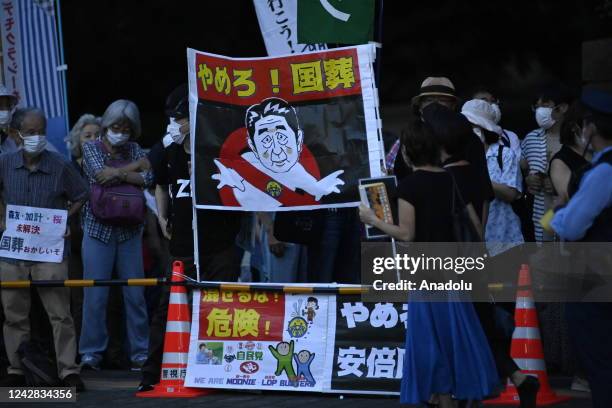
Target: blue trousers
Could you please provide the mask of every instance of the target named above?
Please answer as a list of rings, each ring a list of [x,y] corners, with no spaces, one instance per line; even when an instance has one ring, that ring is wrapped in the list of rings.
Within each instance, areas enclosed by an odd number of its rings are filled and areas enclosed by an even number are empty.
[[[82,255],[84,267],[84,279],[111,279],[114,269],[120,279],[144,278],[142,246],[142,233],[138,234],[132,238],[122,242],[118,242],[117,235],[113,233],[110,240],[107,244],[85,233],[82,245]],[[108,343],[106,316],[109,288],[105,287],[84,288],[82,331],[79,344],[79,354],[91,356],[100,361]],[[148,345],[148,323],[146,305],[144,294],[144,288],[140,286],[126,286],[122,287],[127,321],[127,334],[130,350],[130,357],[133,362],[146,358]]]
[[[584,303],[567,303],[566,308],[566,314],[570,336],[576,354],[585,373],[591,389],[593,408],[607,408],[612,407],[612,348],[610,342],[612,338],[612,303]]]

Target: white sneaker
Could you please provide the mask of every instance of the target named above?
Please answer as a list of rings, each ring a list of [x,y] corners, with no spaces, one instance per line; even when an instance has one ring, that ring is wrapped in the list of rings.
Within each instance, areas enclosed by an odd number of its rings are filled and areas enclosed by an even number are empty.
[[[575,391],[584,392],[590,393],[591,392],[589,383],[586,379],[575,376],[573,380],[571,386],[571,390]]]

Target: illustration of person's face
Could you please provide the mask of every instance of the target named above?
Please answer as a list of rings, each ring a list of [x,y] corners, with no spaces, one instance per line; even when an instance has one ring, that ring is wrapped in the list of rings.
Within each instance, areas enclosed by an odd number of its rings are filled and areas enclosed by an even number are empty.
[[[253,140],[249,139],[249,145],[264,167],[274,172],[278,173],[287,172],[298,162],[302,146],[303,138],[301,130],[296,134],[283,116],[269,115],[255,122]]]
[[[307,308],[314,309],[316,307],[316,303],[312,301],[309,301],[307,304]]]
[[[308,360],[310,356],[310,352],[306,350],[303,350],[298,353],[298,360],[302,363],[306,363]]]
[[[283,342],[282,342],[277,345],[277,351],[282,355],[287,355],[289,352],[290,347],[289,343]]]

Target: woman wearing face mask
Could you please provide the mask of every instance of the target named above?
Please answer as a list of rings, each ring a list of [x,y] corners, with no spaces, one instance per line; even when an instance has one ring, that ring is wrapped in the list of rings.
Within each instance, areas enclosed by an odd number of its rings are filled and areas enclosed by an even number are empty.
[[[553,207],[553,187],[548,174],[549,163],[554,154],[558,152],[561,147],[560,139],[560,131],[563,118],[571,101],[571,94],[561,86],[545,89],[538,97],[536,103],[532,108],[539,128],[529,133],[523,140],[521,144],[522,155],[521,160],[521,168],[526,176],[525,180],[529,193],[533,195],[532,218],[535,234],[536,242],[551,241],[554,237],[543,230],[539,222],[545,212]]]
[[[91,114],[84,114],[78,120],[68,135],[65,140],[72,157],[72,163],[74,167],[83,178],[84,176],[82,165],[82,144],[86,142],[95,140],[98,138],[100,130],[100,119]],[[81,253],[81,246],[83,237],[80,218],[80,214],[75,214],[70,220],[70,235],[71,255],[69,259],[69,279],[83,279],[83,267]],[[83,288],[70,288],[71,300],[71,311],[75,324],[75,328],[78,338],[81,328],[82,314],[83,292]]]
[[[561,148],[552,158],[550,162],[550,169],[549,173],[556,195],[556,205],[561,205],[566,204],[569,199],[568,189],[568,185],[573,174],[590,162],[591,154],[586,145],[587,141],[583,141],[581,137],[582,114],[580,106],[577,102],[571,105],[565,116],[561,126],[560,135]]]
[[[96,185],[104,186],[131,185],[141,188],[149,186],[153,180],[153,174],[144,163],[146,159],[144,151],[134,140],[140,136],[141,128],[139,112],[135,104],[127,100],[119,100],[112,103],[105,112],[101,121],[101,140],[83,143],[83,169],[93,191]],[[121,225],[108,223],[94,214],[91,199],[84,209],[83,223],[84,235],[82,249],[85,279],[110,279],[114,268],[120,279],[144,278],[142,250],[143,225]],[[108,288],[100,287],[85,289],[83,308],[83,321],[79,349],[82,365],[97,369],[109,341],[106,326],[106,306],[108,298]],[[139,369],[147,358],[148,326],[143,287],[125,286],[123,291],[127,320],[127,334],[133,370]],[[113,167],[122,162],[124,167]]]
[[[84,143],[96,140],[100,134],[100,119],[91,114],[83,114],[78,120],[66,138],[66,143],[71,155],[73,162],[82,174],[83,160],[82,146]]]

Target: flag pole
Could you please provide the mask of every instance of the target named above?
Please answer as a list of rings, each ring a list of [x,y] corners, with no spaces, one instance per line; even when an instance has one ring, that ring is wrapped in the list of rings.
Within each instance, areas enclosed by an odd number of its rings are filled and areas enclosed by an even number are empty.
[[[378,19],[377,23],[378,26],[376,42],[379,44],[376,49],[377,54],[376,63],[376,70],[375,75],[377,88],[381,87],[380,86],[380,79],[382,63],[382,44],[383,22],[383,12],[384,0],[378,0],[379,2]]]
[[[68,68],[65,62],[64,52],[63,37],[63,30],[61,14],[61,0],[56,0],[57,26],[56,25],[59,47],[59,65],[56,69],[61,72],[61,79],[63,91],[63,100],[65,112],[65,120],[66,130],[67,134],[70,131],[69,122],[68,97],[67,99],[67,85],[66,72]]]

